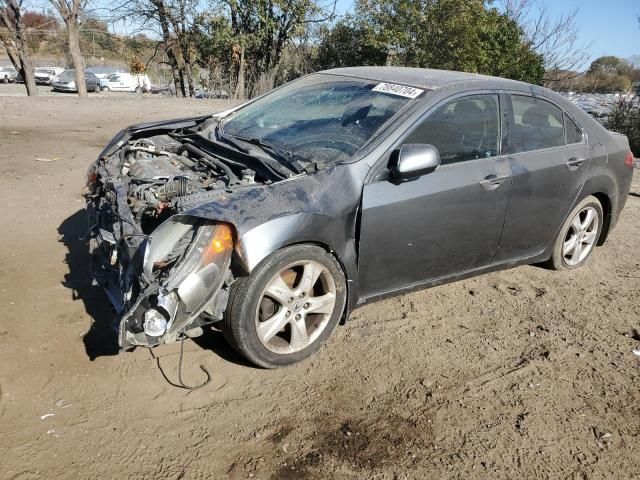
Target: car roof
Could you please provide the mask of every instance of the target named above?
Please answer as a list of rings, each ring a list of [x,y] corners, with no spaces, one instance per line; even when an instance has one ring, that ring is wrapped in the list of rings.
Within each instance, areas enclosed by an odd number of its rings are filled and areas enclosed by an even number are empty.
[[[522,82],[484,75],[454,71],[418,68],[379,66],[365,66],[361,67],[351,67],[326,70],[318,73],[355,77],[390,83],[397,83],[430,90],[435,90],[455,84],[472,83],[481,88],[516,88],[520,90],[524,87],[530,88],[531,85]]]

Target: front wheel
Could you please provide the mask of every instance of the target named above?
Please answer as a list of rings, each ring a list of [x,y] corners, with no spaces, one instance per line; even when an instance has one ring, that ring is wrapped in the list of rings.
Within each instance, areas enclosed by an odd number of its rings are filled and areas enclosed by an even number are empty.
[[[564,270],[573,269],[583,266],[593,251],[600,235],[604,218],[602,206],[597,198],[593,196],[589,196],[580,202],[572,211],[563,225],[555,242],[553,253],[548,265],[555,270]]]
[[[296,363],[316,352],[328,338],[343,314],[346,302],[346,281],[340,265],[332,255],[320,247],[309,245],[296,245],[276,252],[258,265],[249,277],[239,279],[233,286],[223,325],[223,332],[228,342],[240,353],[257,365],[267,368],[276,368]]]

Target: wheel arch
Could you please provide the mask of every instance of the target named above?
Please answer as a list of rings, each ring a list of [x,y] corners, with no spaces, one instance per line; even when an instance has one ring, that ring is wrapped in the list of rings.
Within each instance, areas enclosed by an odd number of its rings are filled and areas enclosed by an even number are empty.
[[[347,225],[341,225],[329,216],[310,213],[298,213],[269,220],[250,229],[245,229],[243,224],[238,224],[237,219],[220,216],[216,218],[199,217],[207,221],[226,223],[232,227],[234,231],[236,244],[232,262],[233,275],[245,276],[250,274],[259,264],[276,252],[295,245],[315,245],[327,251],[336,259],[345,277],[347,288],[347,306],[345,310],[346,317],[358,301],[357,276],[357,255],[355,238],[349,235]]]
[[[597,241],[596,245],[599,246],[603,245],[608,237],[609,232],[611,227],[612,215],[612,203],[611,199],[607,193],[601,192],[594,192],[589,195],[593,196],[598,199],[602,207],[603,211],[603,221],[601,231]]]
[[[291,247],[301,245],[307,245],[316,246],[324,250],[336,260],[345,278],[346,296],[346,301],[341,323],[344,323],[357,302],[357,298],[354,298],[354,292],[357,276],[354,272],[349,272],[349,271],[343,257],[333,248],[326,242],[315,240],[305,240],[303,241],[299,241],[291,242],[270,253],[266,258],[276,252]]]
[[[274,245],[271,249],[261,251],[259,257],[253,256],[251,264],[247,264],[244,252],[239,252],[238,264],[240,263],[245,274],[249,275],[257,266],[257,265],[277,252],[287,248],[302,245],[311,245],[321,248],[334,257],[344,275],[346,282],[346,306],[343,315],[343,321],[347,319],[349,314],[356,304],[358,299],[357,294],[357,271],[355,267],[355,248],[352,241],[350,246],[343,246],[343,248],[336,248],[336,245],[326,239],[320,239],[316,237],[299,237]],[[247,243],[238,238],[240,249],[243,250],[247,248]]]
[[[572,208],[585,198],[589,196],[593,196],[597,198],[601,205],[603,210],[603,222],[601,232],[596,245],[600,246],[604,244],[608,236],[612,226],[614,217],[617,210],[617,202],[619,189],[617,181],[615,177],[601,170],[586,179],[580,194]]]

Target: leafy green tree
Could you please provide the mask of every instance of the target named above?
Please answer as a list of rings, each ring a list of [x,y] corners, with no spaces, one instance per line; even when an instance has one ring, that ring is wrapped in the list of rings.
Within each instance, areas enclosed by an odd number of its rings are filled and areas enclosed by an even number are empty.
[[[318,52],[318,60],[322,67],[355,64],[383,64],[456,70],[507,77],[538,84],[542,82],[544,73],[543,60],[524,40],[523,31],[516,22],[494,8],[488,8],[483,0],[358,0],[352,23],[335,25],[336,31],[325,35]]]
[[[629,141],[630,147],[635,157],[640,157],[640,103],[636,100],[632,100],[621,98],[619,102],[613,108],[605,126],[610,130],[621,133],[627,136]]]
[[[632,67],[626,60],[613,56],[604,56],[598,58],[591,63],[587,73],[592,75],[602,73],[606,74],[627,75],[632,71]]]
[[[366,31],[367,26],[357,24],[352,18],[336,23],[333,27],[322,27],[319,34],[320,42],[316,55],[315,63],[318,69],[326,69],[352,66],[375,65],[383,65],[387,57],[387,50],[367,40],[371,34]]]
[[[238,60],[236,67],[239,88],[236,89],[236,96],[243,98],[246,94],[255,95],[273,88],[284,52],[294,39],[303,37],[310,25],[319,23],[332,19],[335,7],[335,2],[328,8],[316,0],[220,0],[227,10],[233,36],[237,39]],[[248,86],[244,87],[246,78]]]

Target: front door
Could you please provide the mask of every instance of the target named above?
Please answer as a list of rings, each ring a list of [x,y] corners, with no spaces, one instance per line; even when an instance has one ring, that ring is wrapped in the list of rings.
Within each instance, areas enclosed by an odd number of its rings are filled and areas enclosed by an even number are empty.
[[[457,98],[439,107],[415,128],[402,143],[408,144],[427,143],[437,147],[441,157],[441,166],[435,171],[410,181],[396,182],[384,174],[364,187],[360,236],[359,274],[362,297],[369,297],[489,265],[497,250],[506,213],[511,181],[511,165],[509,159],[500,155],[501,135],[501,119],[498,95],[483,94]]]
[[[511,195],[500,248],[495,260],[499,262],[529,257],[539,254],[550,244],[576,199],[584,183],[591,156],[589,147],[584,140],[580,128],[557,106],[545,100],[525,95],[510,95],[512,110],[509,145],[512,161],[513,179]]]

